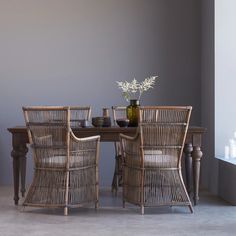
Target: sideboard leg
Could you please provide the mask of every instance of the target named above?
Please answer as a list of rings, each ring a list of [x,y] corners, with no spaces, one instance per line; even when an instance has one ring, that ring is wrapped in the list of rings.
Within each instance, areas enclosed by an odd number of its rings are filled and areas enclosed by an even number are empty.
[[[186,181],[186,186],[188,194],[190,195],[191,193],[192,187],[191,189],[192,183],[192,155],[193,147],[191,143],[186,143],[184,147],[184,151],[183,149],[185,156],[185,165]]]
[[[24,197],[26,190],[25,185],[26,169],[26,155],[28,151],[28,149],[26,145],[20,147],[20,168],[21,184],[21,191],[22,197]]]
[[[194,205],[197,205],[197,203],[199,199],[199,188],[200,170],[200,161],[203,154],[200,147],[198,146],[194,146],[193,149],[192,153],[193,163],[193,177],[194,195]]]
[[[19,197],[19,156],[17,151],[13,149],[11,153],[11,155],[13,159],[13,172],[14,188],[14,197],[15,205],[18,205]]]

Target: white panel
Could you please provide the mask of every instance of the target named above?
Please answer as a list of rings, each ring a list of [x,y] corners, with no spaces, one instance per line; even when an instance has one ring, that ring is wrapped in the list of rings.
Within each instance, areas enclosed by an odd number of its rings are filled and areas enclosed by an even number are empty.
[[[216,0],[215,3],[215,153],[216,157],[224,157],[224,146],[228,144],[230,138],[233,138],[233,134],[236,129],[236,16],[235,12],[236,6],[236,0]]]

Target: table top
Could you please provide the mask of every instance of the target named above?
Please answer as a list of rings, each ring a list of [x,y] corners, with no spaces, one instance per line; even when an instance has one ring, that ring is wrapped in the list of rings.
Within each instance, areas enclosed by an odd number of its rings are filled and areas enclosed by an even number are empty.
[[[112,133],[116,132],[121,133],[129,133],[133,131],[134,132],[136,131],[137,127],[120,127],[116,126],[106,127],[96,127],[90,126],[92,127],[81,128],[83,127],[71,127],[73,131],[88,132],[95,132]],[[16,126],[14,127],[7,128],[10,133],[25,133],[26,131],[26,126]],[[200,133],[204,133],[206,132],[206,128],[198,126],[189,126],[188,131],[189,132]]]

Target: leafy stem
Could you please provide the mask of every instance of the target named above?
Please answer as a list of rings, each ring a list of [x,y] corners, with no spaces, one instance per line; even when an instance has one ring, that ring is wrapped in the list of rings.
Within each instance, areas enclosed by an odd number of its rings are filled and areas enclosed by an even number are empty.
[[[136,95],[137,97],[137,99],[140,100],[142,95],[145,91],[147,91],[153,87],[155,83],[155,79],[159,76],[151,76],[146,78],[141,82],[139,83],[135,78],[130,82],[126,81],[122,82],[117,81],[118,88],[122,90],[122,94],[124,98],[128,101],[135,98]],[[138,96],[137,94],[138,92]]]

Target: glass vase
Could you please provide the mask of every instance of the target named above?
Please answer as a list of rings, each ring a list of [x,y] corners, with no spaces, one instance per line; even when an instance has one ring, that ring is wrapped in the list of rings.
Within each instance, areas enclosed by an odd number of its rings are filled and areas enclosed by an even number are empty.
[[[126,110],[127,114],[127,119],[129,119],[129,126],[132,127],[137,127],[138,125],[138,108],[140,105],[139,100],[130,100],[130,104],[131,105],[127,106]]]

